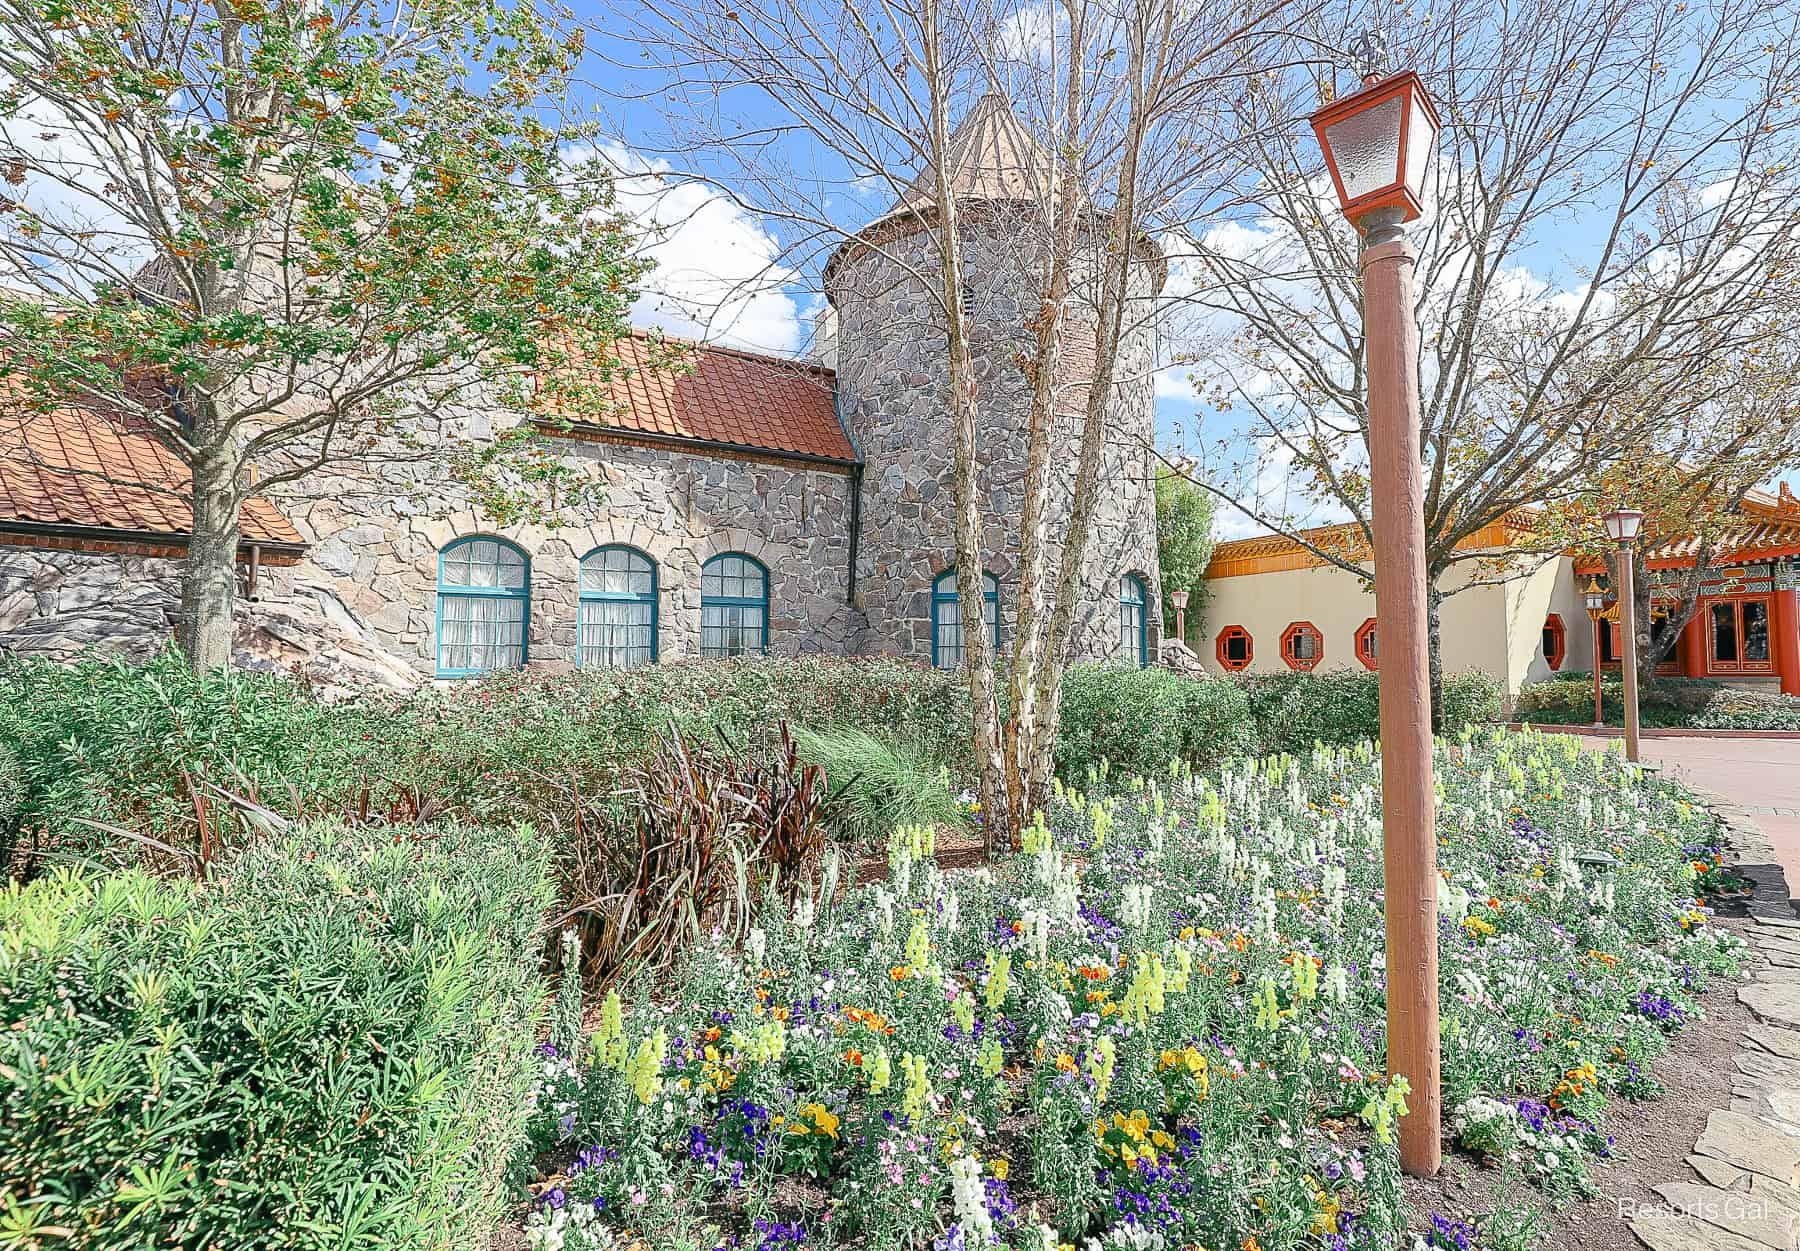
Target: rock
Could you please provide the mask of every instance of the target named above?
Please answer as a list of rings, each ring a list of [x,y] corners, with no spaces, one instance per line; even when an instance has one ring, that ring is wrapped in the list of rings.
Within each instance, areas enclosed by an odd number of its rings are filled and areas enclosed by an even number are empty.
[[[1786,1029],[1764,1024],[1753,1024],[1745,1028],[1743,1039],[1771,1054],[1789,1059],[1800,1060],[1800,1030]]]
[[[1701,1177],[1714,1186],[1725,1189],[1750,1189],[1753,1175],[1732,1165],[1707,1156],[1689,1155],[1685,1160]]]
[[[1745,1171],[1785,1182],[1791,1181],[1800,1165],[1800,1139],[1744,1114],[1728,1111],[1716,1111],[1711,1113],[1695,1149],[1696,1154],[1722,1160]]]
[[[1158,651],[1158,660],[1164,666],[1184,675],[1196,677],[1205,676],[1206,670],[1198,655],[1182,641],[1177,639],[1164,639]]]
[[[1759,982],[1739,987],[1738,999],[1762,1020],[1800,1029],[1800,982]]]
[[[1760,1052],[1750,1051],[1739,1055],[1735,1062],[1739,1072],[1755,1080],[1757,1084],[1800,1091],[1800,1061],[1783,1058]]]
[[[358,690],[409,691],[423,680],[413,667],[381,646],[378,636],[350,612],[332,590],[316,583],[296,582],[291,599],[240,605],[233,647],[233,663],[246,669],[287,673],[315,687],[323,699],[343,699]]]
[[[1781,930],[1800,932],[1800,920],[1777,917],[1771,917],[1760,914],[1753,914],[1752,920],[1760,926]]]
[[[1671,1215],[1664,1213],[1652,1213],[1637,1216],[1628,1223],[1632,1232],[1650,1251],[1769,1251],[1770,1244],[1760,1243],[1693,1217]]]
[[[1696,1219],[1738,1236],[1785,1251],[1791,1246],[1792,1214],[1767,1200],[1758,1199],[1754,1194],[1687,1183],[1669,1183],[1655,1187],[1655,1192],[1684,1217]]]

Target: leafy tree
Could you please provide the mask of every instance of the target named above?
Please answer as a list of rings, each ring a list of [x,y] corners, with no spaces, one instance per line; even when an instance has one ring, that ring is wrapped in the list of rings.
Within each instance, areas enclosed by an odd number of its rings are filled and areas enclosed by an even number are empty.
[[[3,400],[14,421],[65,403],[86,405],[152,432],[191,470],[193,518],[182,593],[182,639],[197,670],[229,662],[240,510],[246,496],[368,451],[376,435],[430,439],[453,401],[515,407],[593,397],[633,297],[629,234],[585,129],[558,114],[584,39],[529,4],[474,0],[416,7],[385,0],[317,0],[208,5],[160,0],[122,7],[97,0],[0,0],[0,111],[16,120],[0,141],[0,169],[10,186],[0,203],[0,372],[17,380]],[[564,473],[509,434],[532,485]]]
[[[1164,467],[1158,469],[1156,488],[1157,536],[1163,591],[1164,628],[1172,637],[1177,619],[1169,593],[1184,590],[1190,591],[1187,620],[1191,627],[1199,627],[1205,590],[1204,574],[1214,547],[1214,497],[1173,468]]]

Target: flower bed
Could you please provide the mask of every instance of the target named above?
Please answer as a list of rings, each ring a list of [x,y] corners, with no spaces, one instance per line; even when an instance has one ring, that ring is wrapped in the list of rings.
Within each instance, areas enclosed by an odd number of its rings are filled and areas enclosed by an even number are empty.
[[[1481,1230],[1403,1210],[1393,1140],[1409,1084],[1385,1075],[1378,765],[1367,745],[1245,764],[1206,780],[1178,766],[1154,781],[1091,776],[1084,794],[1064,791],[1018,855],[988,871],[939,872],[924,830],[896,834],[889,878],[832,901],[771,910],[743,944],[703,947],[674,982],[601,1006],[598,1028],[576,1047],[548,1048],[531,1127],[544,1171],[527,1229],[533,1246],[558,1251],[631,1244],[775,1251],[841,1246],[1203,1248],[1392,1247],[1408,1227],[1445,1245],[1515,1239],[1502,1214]],[[1743,944],[1709,927],[1693,896],[1694,861],[1710,853],[1711,820],[1673,787],[1563,738],[1499,733],[1440,747],[1444,1092],[1448,1121],[1460,1142],[1559,1198],[1585,1189],[1587,1161],[1607,1152],[1607,1103],[1659,1093],[1651,1065],[1672,1031],[1694,1020],[1706,976],[1736,971]]]

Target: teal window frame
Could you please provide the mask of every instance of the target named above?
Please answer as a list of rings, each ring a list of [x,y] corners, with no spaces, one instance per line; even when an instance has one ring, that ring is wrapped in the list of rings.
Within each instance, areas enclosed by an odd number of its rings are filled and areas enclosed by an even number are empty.
[[[960,593],[955,586],[956,570],[952,568],[943,571],[933,579],[931,601],[931,656],[933,669],[957,669],[964,663],[964,646],[961,636]],[[991,614],[992,647],[998,652],[1001,642],[998,579],[990,572],[984,571],[982,575],[984,616]],[[948,646],[940,639],[944,631],[952,628],[959,632],[954,646]],[[959,614],[954,622],[945,620],[945,616],[953,605]],[[950,652],[956,653],[953,662],[949,656]]]
[[[701,570],[701,657],[726,658],[753,654],[749,649],[738,651],[708,645],[706,641],[708,629],[743,631],[746,627],[740,623],[720,622],[710,628],[707,621],[708,608],[724,610],[754,608],[760,612],[760,642],[754,654],[767,655],[769,638],[770,578],[767,566],[755,557],[740,551],[730,551],[717,554],[705,561]],[[756,570],[761,578],[761,597],[718,593],[708,594],[705,589],[709,572],[731,560],[739,560]]]
[[[476,678],[507,668],[523,668],[529,659],[530,599],[531,560],[528,553],[511,541],[490,534],[473,534],[456,539],[440,549],[435,604],[435,672],[437,677],[451,679]],[[519,605],[519,660],[517,666],[447,666],[444,661],[445,649],[444,630],[446,601],[478,600]],[[518,587],[468,585],[446,582],[445,569],[453,554],[462,548],[481,543],[491,543],[519,557],[522,581]],[[468,642],[451,646],[469,647]],[[497,561],[496,568],[504,567]]]
[[[1150,597],[1147,582],[1137,574],[1121,574],[1119,598],[1120,643],[1134,646],[1138,668],[1147,668],[1149,663],[1148,609]],[[1130,618],[1135,613],[1135,630],[1131,625]]]
[[[589,648],[585,642],[590,606],[615,605],[648,606],[649,612],[648,664],[658,663],[660,636],[660,572],[657,562],[641,549],[625,544],[608,544],[596,547],[583,556],[578,572],[578,606],[577,610],[576,663],[578,667],[613,668],[635,668],[634,664],[620,665],[584,659]],[[600,557],[604,569],[604,558],[611,553],[622,553],[641,561],[647,566],[649,589],[643,592],[588,589],[589,562]],[[632,623],[596,622],[592,624],[604,627],[625,625],[628,629]],[[609,654],[622,649],[609,647],[604,650]]]

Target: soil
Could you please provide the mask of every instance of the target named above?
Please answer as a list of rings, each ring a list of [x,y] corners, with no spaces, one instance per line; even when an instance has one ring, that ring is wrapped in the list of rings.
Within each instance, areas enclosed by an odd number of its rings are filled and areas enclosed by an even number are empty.
[[[1731,1106],[1731,1081],[1742,1032],[1754,1019],[1736,997],[1737,983],[1716,978],[1701,999],[1707,1017],[1674,1035],[1669,1050],[1654,1063],[1653,1073],[1668,1089],[1661,1098],[1644,1102],[1614,1101],[1608,1106],[1608,1128],[1615,1138],[1613,1159],[1593,1165],[1589,1172],[1600,1194],[1592,1200],[1577,1201],[1548,1216],[1535,1245],[1557,1251],[1641,1251],[1642,1246],[1625,1223],[1634,1206],[1661,1203],[1653,1188],[1662,1183],[1700,1180],[1685,1162],[1712,1111]],[[1406,1196],[1423,1220],[1432,1212],[1467,1221],[1485,1216],[1498,1206],[1501,1171],[1459,1153],[1447,1154],[1442,1175],[1429,1181],[1406,1180]],[[1748,923],[1740,920],[1721,920],[1716,923],[1741,935]]]

